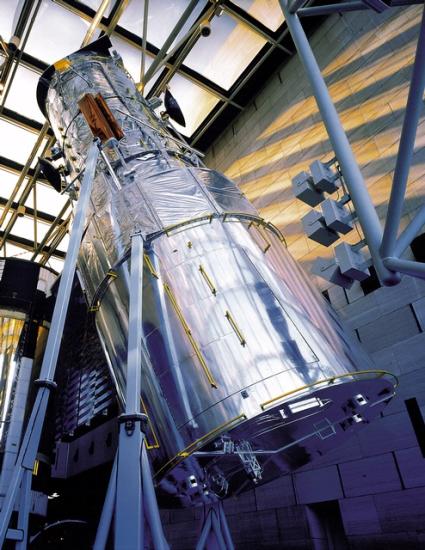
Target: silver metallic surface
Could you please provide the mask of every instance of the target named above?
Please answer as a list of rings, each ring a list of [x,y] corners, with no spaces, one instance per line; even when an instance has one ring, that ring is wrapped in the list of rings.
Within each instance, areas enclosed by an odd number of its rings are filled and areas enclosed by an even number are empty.
[[[394,380],[379,372],[355,373],[374,368],[369,358],[352,342],[341,323],[288,252],[277,229],[264,222],[236,186],[221,174],[201,166],[198,157],[169,137],[165,126],[140,95],[118,58],[87,51],[73,53],[64,69],[53,72],[45,105],[56,136],[63,145],[72,178],[85,167],[86,153],[93,137],[76,103],[85,93],[101,93],[126,134],[119,143],[103,147],[108,160],[95,175],[88,226],[79,252],[79,273],[89,302],[94,310],[97,327],[121,401],[126,371],[130,268],[128,259],[131,236],[140,231],[146,243],[143,300],[143,346],[151,361],[143,361],[142,384],[142,405],[149,417],[147,436],[155,479],[163,490],[180,498],[186,506],[243,490],[251,484],[266,481],[309,462],[377,415],[394,393]]]

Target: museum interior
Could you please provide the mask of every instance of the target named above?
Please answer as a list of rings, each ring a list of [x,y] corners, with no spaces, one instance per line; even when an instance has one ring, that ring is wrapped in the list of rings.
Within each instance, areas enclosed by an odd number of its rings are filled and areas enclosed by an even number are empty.
[[[425,12],[422,0],[0,0],[0,549],[228,550],[419,550],[425,548],[425,273]]]

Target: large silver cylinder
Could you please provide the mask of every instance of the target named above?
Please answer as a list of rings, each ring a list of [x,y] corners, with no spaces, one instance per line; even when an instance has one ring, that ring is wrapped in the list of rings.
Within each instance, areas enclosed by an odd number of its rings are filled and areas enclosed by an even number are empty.
[[[142,404],[149,416],[147,435],[156,483],[188,505],[238,492],[301,466],[338,444],[346,435],[368,423],[394,394],[394,378],[375,369],[369,358],[351,340],[335,314],[286,250],[284,240],[277,228],[263,220],[237,187],[220,173],[206,168],[190,148],[179,143],[137,90],[117,54],[109,52],[109,39],[103,39],[50,67],[40,81],[38,99],[64,151],[71,179],[84,169],[86,157],[93,136],[77,105],[83,94],[100,92],[124,131],[124,139],[104,146],[104,159],[98,166],[85,235],[81,246],[78,272],[121,400],[124,394],[126,369],[129,289],[129,251],[132,234],[141,233],[145,242],[143,327],[144,341],[150,360],[143,365]]]

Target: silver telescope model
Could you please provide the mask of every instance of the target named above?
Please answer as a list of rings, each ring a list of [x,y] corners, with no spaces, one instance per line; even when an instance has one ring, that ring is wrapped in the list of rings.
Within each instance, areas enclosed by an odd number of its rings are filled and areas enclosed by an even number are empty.
[[[149,419],[146,429],[154,480],[159,490],[175,496],[177,504],[196,505],[237,493],[305,465],[340,443],[350,434],[368,424],[393,396],[397,380],[389,373],[375,370],[370,360],[350,338],[338,318],[287,251],[280,230],[260,217],[235,184],[217,171],[205,168],[198,155],[152,110],[152,104],[141,96],[106,36],[49,67],[40,80],[37,98],[62,148],[71,181],[83,170],[93,134],[86,106],[87,97],[100,99],[106,107],[102,112],[119,133],[103,139],[102,157],[95,177],[87,226],[79,254],[78,275],[93,315],[119,398],[123,401],[126,373],[131,235],[141,234],[144,242],[142,407]]]

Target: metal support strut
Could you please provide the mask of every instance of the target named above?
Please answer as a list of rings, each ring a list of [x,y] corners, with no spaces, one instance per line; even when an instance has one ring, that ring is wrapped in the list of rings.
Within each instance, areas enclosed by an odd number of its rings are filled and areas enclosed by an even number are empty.
[[[224,510],[222,501],[219,501],[209,508],[204,519],[199,539],[195,550],[234,550],[234,547]]]
[[[385,267],[380,254],[380,249],[382,238],[382,230],[378,216],[366,187],[365,183],[329,92],[317,62],[309,44],[307,37],[296,13],[291,13],[288,0],[279,0],[285,19],[310,83],[320,112],[348,188],[360,222],[365,235],[374,264],[381,281],[389,285],[399,283],[400,277]]]
[[[425,224],[425,205],[419,208],[414,217],[405,229],[398,236],[408,180],[409,171],[413,156],[417,129],[423,107],[423,97],[425,86],[425,6],[423,11],[409,91],[387,213],[384,232],[361,173],[319,67],[300,22],[298,16],[315,15],[360,9],[367,9],[366,3],[350,1],[325,6],[309,7],[303,8],[304,0],[279,0],[285,19],[312,88],[320,112],[343,175],[376,270],[382,283],[389,285],[397,284],[401,279],[401,273],[425,279],[425,271],[422,263],[399,258]],[[416,3],[416,0],[395,0],[390,6]],[[389,6],[382,4],[385,9]]]
[[[144,248],[143,237],[139,234],[132,235],[131,253],[130,298],[125,411],[119,418],[120,425],[118,447],[114,462],[94,545],[94,550],[103,550],[106,544],[114,515],[114,549],[119,550],[142,550],[145,546],[146,534],[144,530],[145,523],[149,528],[154,550],[167,550],[168,546],[163,531],[153,483],[142,424],[148,417],[140,411],[141,376],[142,372],[142,350],[143,268]]]
[[[69,245],[60,282],[39,379],[35,382],[38,387],[35,401],[20,448],[9,486],[0,515],[0,548],[4,548],[4,542],[7,536],[12,513],[20,488],[19,516],[18,525],[24,531],[22,539],[26,540],[30,500],[29,496],[31,476],[39,445],[50,393],[56,386],[54,380],[57,361],[72,287],[79,249],[84,230],[86,217],[99,153],[99,145],[95,140],[88,153],[86,167],[82,181],[80,195],[76,205],[75,216],[70,237]]]

